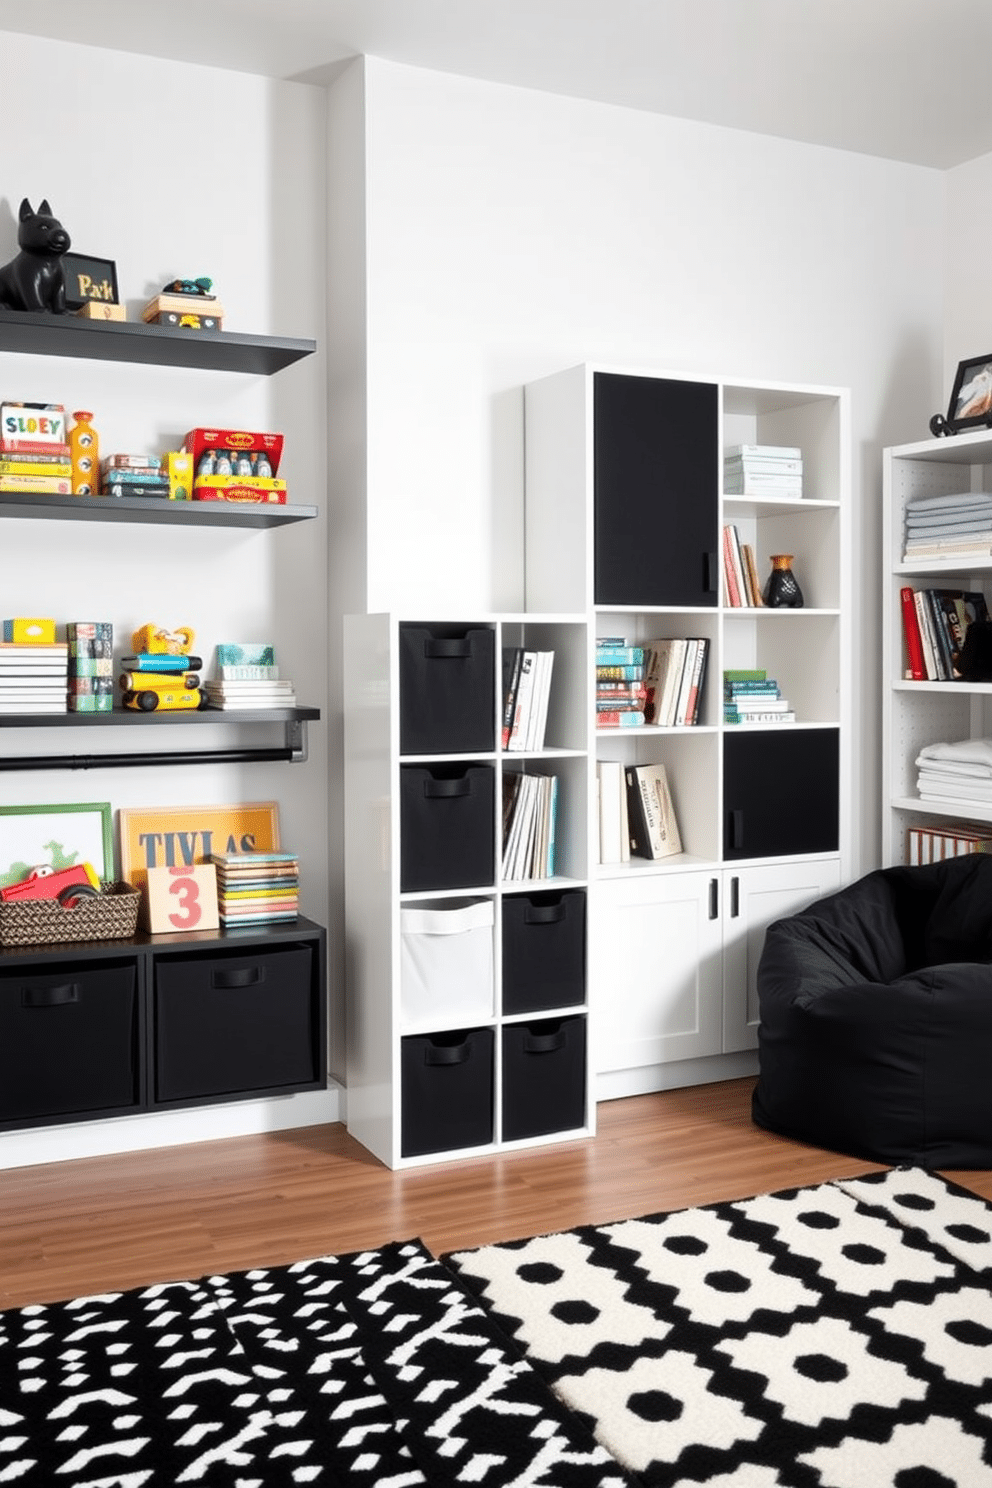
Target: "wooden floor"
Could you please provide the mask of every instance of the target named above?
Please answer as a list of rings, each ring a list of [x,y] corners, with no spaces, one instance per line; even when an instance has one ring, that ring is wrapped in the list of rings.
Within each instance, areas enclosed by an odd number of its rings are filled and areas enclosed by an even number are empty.
[[[393,1174],[335,1125],[0,1172],[0,1307],[79,1295],[371,1247],[389,1240],[419,1236],[434,1253],[558,1229],[662,1211],[872,1171],[879,1167],[772,1136],[752,1126],[749,1113],[751,1078],[600,1104],[596,1138],[486,1158],[455,1161]],[[946,1175],[992,1200],[992,1171]]]

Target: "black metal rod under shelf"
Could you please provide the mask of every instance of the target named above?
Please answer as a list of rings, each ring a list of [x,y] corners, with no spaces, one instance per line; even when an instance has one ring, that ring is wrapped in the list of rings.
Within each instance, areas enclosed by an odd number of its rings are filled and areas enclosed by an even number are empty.
[[[154,765],[171,766],[183,764],[221,763],[225,764],[276,761],[298,761],[298,752],[288,746],[173,752],[162,751],[142,753],[110,753],[38,756],[0,756],[0,772],[57,769],[125,768]]]

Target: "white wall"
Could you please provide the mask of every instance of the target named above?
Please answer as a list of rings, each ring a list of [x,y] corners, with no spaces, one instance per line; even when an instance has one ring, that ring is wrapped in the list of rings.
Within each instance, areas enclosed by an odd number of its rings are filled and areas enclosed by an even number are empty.
[[[325,326],[325,90],[7,34],[0,49],[0,153],[5,162],[0,199],[0,263],[13,257],[19,200],[48,197],[80,252],[114,259],[130,318],[170,277],[210,275],[225,306],[225,330],[316,338],[319,352],[272,378],[0,354],[0,395],[93,410],[103,452],[177,449],[186,430],[200,424],[283,430],[291,500],[321,507],[318,520],[260,533],[25,520],[0,522],[0,613],[48,614],[59,620],[105,618],[114,623],[118,655],[130,649],[130,632],[144,621],[193,625],[207,661],[217,640],[271,639],[302,700],[328,712],[326,555]],[[0,773],[0,802],[108,800],[114,807],[273,799],[279,801],[284,845],[301,852],[303,912],[325,924],[328,900],[326,731],[324,723],[310,725],[310,763]],[[299,1097],[4,1137],[0,1165],[324,1119],[337,1115],[336,1094],[321,1100]],[[0,739],[4,755],[82,753],[136,748],[135,730],[6,730]],[[231,730],[204,726],[188,734],[158,727],[147,734],[150,747],[222,748],[232,741]],[[242,742],[281,742],[281,732],[255,732]]]
[[[992,346],[992,298],[986,286],[987,272],[983,249],[992,232],[992,154],[986,154],[947,173],[946,255],[946,301],[943,382],[933,411],[947,412],[949,397],[958,363],[985,355]]]
[[[441,612],[521,605],[522,383],[584,360],[751,378],[851,386],[853,397],[856,593],[855,720],[863,745],[853,801],[861,833],[855,856],[867,869],[877,862],[880,453],[884,445],[923,436],[941,386],[944,177],[932,170],[370,60],[366,64],[368,163],[368,608]]]

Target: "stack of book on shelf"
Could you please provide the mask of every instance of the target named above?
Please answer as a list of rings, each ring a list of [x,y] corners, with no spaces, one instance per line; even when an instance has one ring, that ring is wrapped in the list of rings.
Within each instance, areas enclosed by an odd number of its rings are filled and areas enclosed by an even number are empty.
[[[941,742],[923,747],[915,761],[918,768],[917,786],[920,797],[926,799],[964,800],[985,804],[992,803],[992,739],[978,738],[951,742]]]
[[[507,771],[503,777],[503,797],[502,878],[509,881],[552,878],[555,873],[555,837],[558,781],[556,776]]]
[[[752,545],[740,541],[739,533],[735,524],[725,524],[723,528],[723,559],[726,602],[730,607],[760,607],[764,604]]]
[[[221,924],[229,927],[295,919],[298,915],[299,870],[297,857],[294,853],[275,851],[212,854],[211,860],[216,867],[218,908]]]
[[[909,680],[958,680],[957,659],[969,626],[975,620],[988,621],[989,614],[984,594],[980,591],[932,588],[916,591],[905,585],[900,591],[907,662],[906,675]]]
[[[235,643],[219,643],[216,647],[215,676],[203,682],[210,709],[233,710],[260,710],[293,707],[297,703],[293,681],[281,679],[273,646],[267,644]]]
[[[617,760],[598,760],[597,767],[599,826],[599,863],[604,864],[627,863],[632,856],[654,860],[681,853],[682,845],[665,766],[659,763],[625,766]]]
[[[789,724],[796,722],[796,713],[782,696],[778,682],[768,677],[765,669],[732,669],[724,671],[724,723],[733,726]]]
[[[801,498],[803,494],[803,469],[801,447],[752,444],[729,446],[724,452],[724,490],[726,495],[748,496],[758,498]]]
[[[502,748],[516,752],[542,749],[544,745],[549,705],[554,652],[530,650],[519,648],[505,648],[503,656],[504,709],[502,723]]]
[[[68,645],[64,643],[30,643],[0,642],[0,713],[17,714],[66,713],[68,709]]]
[[[958,822],[945,827],[935,826],[916,826],[907,829],[907,858],[910,866],[918,866],[972,853],[992,853],[992,823]]]
[[[904,561],[959,561],[992,556],[992,493],[966,491],[938,496],[910,498],[904,508],[905,535]]]
[[[68,495],[72,493],[72,467],[63,404],[4,402],[0,406],[0,492]]]
[[[709,644],[708,638],[699,637],[665,637],[646,644],[644,721],[661,727],[697,725],[699,719]]]
[[[646,678],[647,651],[643,645],[630,645],[624,637],[597,637],[595,654],[596,682],[596,723],[598,728],[625,728],[643,726],[645,722]]]

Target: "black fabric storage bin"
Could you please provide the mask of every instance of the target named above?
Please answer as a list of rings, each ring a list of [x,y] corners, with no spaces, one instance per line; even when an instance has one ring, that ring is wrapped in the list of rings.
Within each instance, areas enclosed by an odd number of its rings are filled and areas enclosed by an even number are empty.
[[[400,821],[401,891],[478,887],[492,884],[495,870],[494,769],[489,765],[435,766],[402,766],[400,770]]]
[[[503,1100],[502,1133],[504,1140],[514,1140],[577,1129],[585,1125],[586,1059],[586,1018],[581,1016],[559,1019],[549,1019],[505,1026],[503,1030]]]
[[[502,912],[502,1010],[507,1013],[538,1011],[585,1003],[585,891],[577,889],[508,896],[504,897]]]
[[[317,1079],[319,1065],[316,1037],[318,1021],[311,945],[297,945],[281,950],[163,958],[156,962],[154,1006],[155,1096],[158,1101],[202,1099],[310,1084]]]
[[[42,975],[28,970],[5,972],[0,977],[0,1120],[7,1121],[124,1108],[139,1103],[137,965],[133,962],[98,964],[87,962]]]
[[[493,1140],[494,1034],[489,1027],[428,1036],[408,1036],[402,1040],[401,1069],[401,1156],[409,1157],[486,1144]]]
[[[405,624],[399,626],[399,707],[400,753],[407,754],[490,752],[495,748],[495,634],[492,628],[423,627]]]

